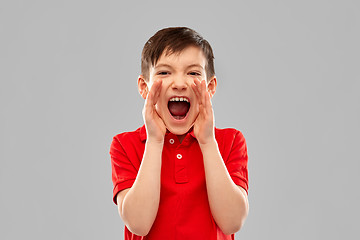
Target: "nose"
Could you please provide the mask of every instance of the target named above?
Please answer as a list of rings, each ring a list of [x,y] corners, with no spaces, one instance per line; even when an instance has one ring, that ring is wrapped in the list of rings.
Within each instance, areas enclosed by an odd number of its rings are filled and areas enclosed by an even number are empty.
[[[185,78],[187,77],[180,76],[176,76],[178,77],[174,77],[172,84],[172,88],[175,90],[179,90],[182,91],[187,89],[188,87],[188,79]]]

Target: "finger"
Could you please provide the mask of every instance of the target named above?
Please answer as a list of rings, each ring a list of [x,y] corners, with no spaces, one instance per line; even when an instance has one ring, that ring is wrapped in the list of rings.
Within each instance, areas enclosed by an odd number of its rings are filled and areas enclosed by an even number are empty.
[[[205,96],[205,108],[208,115],[210,115],[212,110],[212,106],[210,96],[208,91],[206,91]]]
[[[206,83],[205,79],[202,87],[204,99],[204,110],[208,116],[209,115],[210,115],[212,111],[212,106],[211,101],[210,94],[207,89]]]
[[[204,83],[205,81],[204,85],[205,99],[205,104],[208,111],[210,109],[208,108],[212,106],[211,101],[210,94],[207,87],[205,80]]]
[[[202,81],[201,82],[201,94],[202,102],[204,106],[205,108],[206,106],[206,102],[207,104],[206,99],[206,91],[207,93],[206,88],[206,81],[204,80]]]
[[[153,92],[154,90],[153,105],[157,105],[156,104],[158,101],[160,97],[162,82],[162,80],[158,80],[160,81],[157,81],[155,86],[154,87]]]
[[[151,116],[153,114],[154,108],[153,98],[155,97],[153,97],[154,93],[153,95],[154,90],[153,85],[150,89],[150,90],[147,95],[145,102],[144,109],[144,114],[147,116]]]
[[[199,94],[199,92],[198,88],[199,88],[198,84],[198,80],[197,79],[193,81],[195,82],[192,84],[192,89],[193,89],[196,96],[197,98]]]
[[[194,81],[194,85],[193,83],[192,88],[194,92],[199,103],[200,103],[200,99],[201,101],[200,96],[199,86],[199,82],[196,78]]]
[[[196,86],[197,98],[199,106],[199,114],[201,114],[201,116],[205,116],[203,115],[206,114],[204,107],[205,107],[204,103],[203,88],[203,83],[196,79],[195,82]]]
[[[157,79],[156,82],[155,80],[150,88],[150,90],[147,97],[148,101],[148,104],[151,105],[155,105],[158,99],[159,95],[159,92],[161,91],[158,91],[161,85],[161,81],[160,83]]]
[[[198,95],[198,98],[199,104],[203,104],[202,91],[202,84],[200,80],[196,79],[196,83]]]

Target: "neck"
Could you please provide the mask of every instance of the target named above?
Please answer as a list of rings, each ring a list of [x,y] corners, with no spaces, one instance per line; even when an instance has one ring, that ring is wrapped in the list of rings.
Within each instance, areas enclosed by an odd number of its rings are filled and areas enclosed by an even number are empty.
[[[182,135],[177,135],[179,141],[181,144],[184,138],[185,138],[186,134]]]

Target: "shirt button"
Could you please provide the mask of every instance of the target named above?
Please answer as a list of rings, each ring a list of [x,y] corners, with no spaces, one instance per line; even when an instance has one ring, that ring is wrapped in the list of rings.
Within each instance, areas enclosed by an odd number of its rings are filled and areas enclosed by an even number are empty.
[[[182,158],[182,155],[181,154],[177,154],[177,158],[180,159]]]
[[[174,139],[171,139],[169,140],[170,144],[174,144],[175,140],[174,142]]]

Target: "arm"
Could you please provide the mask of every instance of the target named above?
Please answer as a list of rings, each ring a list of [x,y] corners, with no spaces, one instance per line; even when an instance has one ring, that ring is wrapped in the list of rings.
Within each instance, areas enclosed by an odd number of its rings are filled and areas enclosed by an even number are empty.
[[[163,144],[160,143],[147,141],[142,162],[136,179],[132,187],[122,191],[117,195],[117,199],[119,214],[130,231],[139,236],[144,236],[148,234],[155,219],[158,209],[160,197],[160,193],[161,159]]]
[[[205,144],[200,144],[203,155],[207,189],[210,207],[213,216],[217,224],[225,234],[231,234],[240,230],[248,214],[249,208],[247,194],[245,190],[241,187],[236,185],[232,180],[228,172],[218,149],[217,142],[215,140]]]
[[[248,214],[248,201],[246,191],[242,188],[236,185],[232,180],[229,174],[219,151],[217,143],[215,139],[214,126],[214,120],[213,111],[210,99],[210,95],[215,94],[216,82],[214,78],[206,87],[206,81],[204,80],[200,81],[195,79],[192,88],[197,97],[199,104],[199,114],[194,124],[194,133],[199,143],[203,156],[207,191],[211,212],[217,224],[225,234],[231,234],[237,232],[243,224]]]
[[[159,98],[162,81],[155,81],[152,85],[149,92],[148,87],[143,78],[139,77],[139,86],[140,94],[146,99],[144,104],[143,115],[147,133],[147,140],[145,145],[145,149],[142,161],[134,183],[130,189],[126,189],[119,193],[117,197],[119,214],[130,231],[139,236],[144,236],[148,234],[156,217],[159,205],[160,198],[161,174],[161,162],[164,139],[166,128],[162,120],[158,115],[156,111],[155,106]]]

